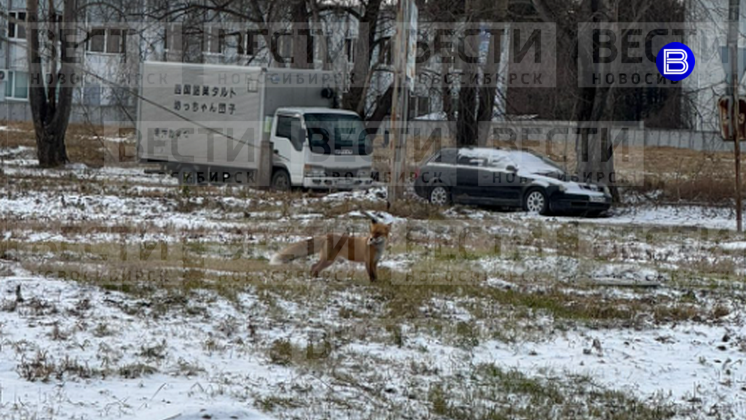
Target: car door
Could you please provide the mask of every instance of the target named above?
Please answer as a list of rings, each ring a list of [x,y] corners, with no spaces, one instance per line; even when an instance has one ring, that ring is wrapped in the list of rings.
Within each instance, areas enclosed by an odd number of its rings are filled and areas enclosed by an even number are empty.
[[[455,178],[455,153],[451,153],[447,148],[436,153],[428,159],[420,169],[416,181],[427,187],[432,187],[436,185],[440,185],[451,186],[450,181]]]
[[[492,203],[500,205],[513,206],[521,204],[521,192],[523,187],[521,179],[517,172],[517,166],[508,156],[500,154],[493,154],[487,163],[487,167],[480,178],[480,182],[483,186],[483,191]]]
[[[304,151],[303,146],[306,138],[300,115],[294,114],[287,114],[277,113],[276,126],[272,138],[274,149],[274,160],[286,169],[290,176],[292,184],[297,185],[302,185],[303,179]]]
[[[457,201],[472,202],[476,202],[480,201],[484,198],[479,184],[480,174],[480,168],[485,160],[470,153],[459,153],[457,159],[455,184],[453,188],[453,193],[454,197]]]
[[[492,204],[500,205],[503,199],[501,190],[500,192],[505,175],[503,171],[495,167],[492,159],[489,159],[484,166],[480,168],[478,181],[479,191],[479,195],[484,198],[484,200]]]

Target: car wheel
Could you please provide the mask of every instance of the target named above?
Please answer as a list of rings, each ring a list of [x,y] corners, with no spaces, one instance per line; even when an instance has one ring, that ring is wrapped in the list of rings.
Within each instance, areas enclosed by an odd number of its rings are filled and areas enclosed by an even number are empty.
[[[449,205],[451,201],[450,192],[445,187],[441,186],[435,186],[430,190],[429,199],[430,203],[436,205],[440,206],[444,206]]]
[[[530,213],[539,214],[543,215],[548,213],[549,204],[547,195],[543,190],[539,189],[532,189],[525,195],[523,204],[524,210]]]
[[[274,172],[272,177],[271,184],[272,189],[278,191],[289,191],[291,186],[290,178],[288,172],[283,169],[279,169]]]

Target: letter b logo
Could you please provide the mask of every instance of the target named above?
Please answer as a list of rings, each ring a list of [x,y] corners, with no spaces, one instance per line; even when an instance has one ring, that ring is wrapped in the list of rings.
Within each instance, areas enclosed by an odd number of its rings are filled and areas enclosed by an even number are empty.
[[[664,51],[664,66],[663,75],[675,75],[686,74],[688,71],[688,64],[687,62],[688,54],[685,50],[679,49],[669,49]]]
[[[695,66],[695,60],[694,55],[690,49],[684,44],[676,42],[672,42],[663,47],[659,52],[656,58],[656,64],[659,71],[665,78],[674,81],[679,81],[684,79],[691,74]]]

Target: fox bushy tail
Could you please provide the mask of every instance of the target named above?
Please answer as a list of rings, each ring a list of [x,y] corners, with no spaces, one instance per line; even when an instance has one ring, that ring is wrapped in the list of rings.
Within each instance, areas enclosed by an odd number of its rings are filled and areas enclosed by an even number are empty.
[[[270,265],[280,265],[289,262],[298,258],[306,257],[320,252],[326,241],[327,237],[315,237],[290,245],[274,255],[269,262]]]

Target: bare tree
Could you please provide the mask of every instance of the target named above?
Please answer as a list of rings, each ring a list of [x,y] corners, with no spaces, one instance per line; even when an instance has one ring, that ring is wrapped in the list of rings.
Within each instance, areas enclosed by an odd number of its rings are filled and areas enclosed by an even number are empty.
[[[501,23],[507,19],[508,0],[489,1],[469,0],[460,5],[456,5],[448,1],[432,1],[425,4],[426,15],[431,19],[442,24],[444,29],[453,31],[456,35],[455,52],[460,64],[460,75],[455,79],[450,57],[441,56],[439,88],[442,100],[443,110],[448,120],[456,120],[456,140],[458,146],[473,146],[485,142],[486,129],[480,132],[481,122],[491,122],[494,114],[494,106],[497,95],[498,71],[502,34],[500,28],[496,27],[487,29],[488,38],[487,55],[482,62],[481,57],[483,33],[482,24]],[[458,86],[451,86],[449,81],[458,80]],[[455,95],[457,99],[457,107],[452,106]]]
[[[479,141],[480,145],[486,144],[488,132],[489,124],[493,119],[494,114],[495,100],[497,96],[498,70],[500,64],[499,59],[501,51],[502,28],[494,27],[489,30],[490,36],[487,55],[485,63],[483,67],[483,75],[482,84],[479,88],[478,107],[477,120],[479,124]],[[485,15],[491,22],[503,22],[506,18],[507,12],[508,0],[498,0],[494,2],[494,6],[486,11]]]
[[[293,39],[292,46],[293,50],[292,61],[292,67],[302,69],[310,69],[314,67],[314,58],[313,53],[314,46],[311,34],[309,20],[309,12],[306,0],[295,0],[291,6],[291,20],[293,28]]]
[[[606,0],[583,0],[577,3],[570,3],[559,0],[532,0],[533,7],[541,20],[557,24],[558,36],[558,53],[567,67],[561,69],[557,79],[566,81],[552,91],[545,92],[554,98],[546,98],[545,103],[556,106],[559,113],[545,116],[552,118],[573,118],[577,122],[579,135],[576,142],[577,163],[576,170],[581,177],[609,186],[615,199],[620,199],[615,183],[614,148],[607,129],[595,131],[599,121],[634,121],[645,120],[646,124],[680,128],[687,123],[686,101],[681,92],[681,87],[639,87],[627,88],[614,85],[577,86],[571,90],[566,87],[578,80],[579,73],[592,69],[601,74],[614,71],[610,63],[593,63],[591,50],[600,46],[592,44],[583,48],[580,42],[579,23],[630,22],[681,22],[684,17],[684,5],[676,0],[632,0],[628,2],[616,3]],[[656,71],[653,64],[645,63],[641,65],[653,67],[649,71]],[[534,105],[533,109],[541,108]]]
[[[343,98],[342,103],[344,108],[356,111],[361,114],[364,114],[366,82],[370,80],[369,75],[371,68],[371,63],[373,52],[373,48],[376,42],[376,34],[383,3],[383,0],[369,0],[362,6],[362,13],[357,13],[354,9],[350,8],[347,10],[357,19],[360,28],[356,42],[356,57],[350,77],[352,82],[350,88]]]
[[[458,146],[477,146],[478,134],[477,105],[477,80],[479,69],[478,61],[480,44],[479,30],[471,26],[471,12],[476,9],[470,8],[477,2],[470,0],[467,4],[467,18],[465,22],[468,26],[464,31],[465,42],[459,44],[464,50],[462,55],[464,60],[458,96],[458,110],[456,126],[456,140]]]
[[[75,68],[78,58],[77,30],[75,23],[76,0],[64,0],[62,18],[58,19],[55,11],[54,2],[50,0],[47,5],[40,5],[40,0],[27,0],[28,38],[28,51],[27,55],[30,81],[29,98],[36,138],[38,160],[42,167],[54,167],[63,165],[68,162],[68,158],[65,143],[65,136],[70,117],[75,77]]]
[[[609,136],[597,135],[593,125],[609,117],[614,113],[610,110],[611,86],[595,86],[587,87],[579,85],[576,92],[575,111],[574,117],[577,122],[579,135],[576,144],[577,163],[576,172],[588,180],[596,180],[612,189],[612,193],[618,200],[618,190],[610,182],[615,176],[613,149]],[[557,2],[550,4],[552,0],[531,0],[542,21],[558,23],[559,45],[572,45],[576,65],[575,74],[585,69],[594,68],[591,52],[580,47],[579,34],[571,20],[563,22],[560,14],[569,10],[558,6]],[[596,23],[614,21],[613,9],[607,0],[584,0],[579,4],[578,21]]]

